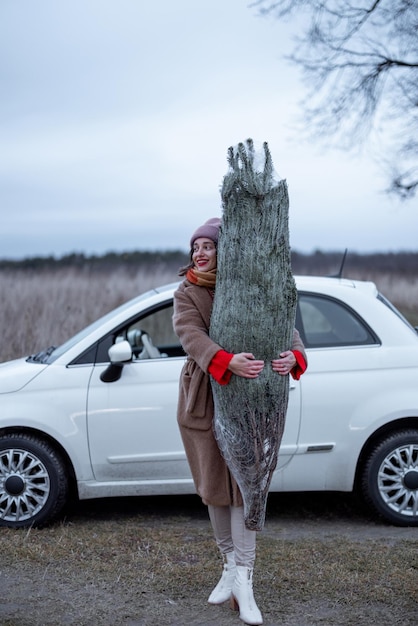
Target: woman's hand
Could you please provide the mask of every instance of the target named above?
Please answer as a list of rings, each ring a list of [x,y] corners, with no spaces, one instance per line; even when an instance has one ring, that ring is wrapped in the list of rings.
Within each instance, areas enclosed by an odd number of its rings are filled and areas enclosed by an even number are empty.
[[[245,378],[257,378],[263,369],[264,365],[264,361],[260,360],[256,360],[253,354],[242,352],[234,355],[229,364],[228,368],[232,373]]]
[[[292,351],[285,351],[279,355],[281,358],[272,360],[272,369],[276,372],[281,375],[286,375],[290,373],[290,372],[296,364],[296,358]]]

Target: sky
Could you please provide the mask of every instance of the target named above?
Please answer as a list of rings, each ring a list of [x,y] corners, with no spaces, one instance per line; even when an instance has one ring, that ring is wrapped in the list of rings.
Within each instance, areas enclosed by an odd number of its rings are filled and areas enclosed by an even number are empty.
[[[415,202],[405,203],[385,195],[386,179],[369,153],[347,153],[306,142],[305,134],[294,126],[305,90],[299,70],[283,58],[292,51],[292,36],[297,33],[297,25],[259,16],[248,0],[159,0],[1,0],[0,13],[0,259],[11,259],[79,253],[87,255],[139,250],[186,250],[191,233],[208,218],[222,215],[220,189],[227,170],[227,149],[249,138],[261,143],[267,140],[277,175],[287,180],[290,201],[289,216],[290,243],[293,250],[301,252],[346,250],[360,253],[417,250],[418,214]]]

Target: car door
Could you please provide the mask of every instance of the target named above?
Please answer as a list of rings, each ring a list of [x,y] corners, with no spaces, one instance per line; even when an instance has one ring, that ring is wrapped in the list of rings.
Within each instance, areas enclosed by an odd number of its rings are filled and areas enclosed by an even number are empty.
[[[300,382],[292,379],[289,375],[289,395],[288,406],[286,416],[285,427],[279,451],[277,466],[276,471],[284,467],[291,459],[296,452],[297,448],[300,427],[301,411],[301,389]]]
[[[124,364],[120,378],[113,382],[103,382],[99,377],[108,365],[104,363],[95,365],[88,392],[88,430],[91,460],[95,478],[99,481],[151,481],[168,482],[190,479],[190,474],[177,424],[176,414],[179,378],[185,357],[172,328],[172,303],[167,303],[154,309],[145,316],[131,322],[124,328],[118,329],[111,340],[128,339],[132,346],[134,355],[132,362]],[[148,347],[150,354],[145,352],[143,340]],[[154,349],[149,349],[150,343]]]
[[[121,376],[118,381],[103,383],[100,376],[107,367],[107,363],[96,364],[92,375],[88,395],[88,427],[91,461],[96,481],[177,481],[190,479],[190,473],[178,428],[176,416],[179,378],[185,357],[172,328],[172,302],[162,305],[117,331],[103,343],[107,347],[120,339],[128,339],[134,350],[133,361],[124,365]],[[301,408],[300,383],[290,378],[289,400],[286,424],[278,459],[278,468],[284,466],[296,452],[300,423]],[[144,354],[144,343],[149,345],[150,340],[153,348],[157,348],[159,356]]]

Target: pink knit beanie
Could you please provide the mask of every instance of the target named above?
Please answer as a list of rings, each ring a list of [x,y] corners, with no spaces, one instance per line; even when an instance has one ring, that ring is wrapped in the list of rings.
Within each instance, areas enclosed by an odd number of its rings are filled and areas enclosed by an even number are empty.
[[[195,240],[199,238],[204,237],[210,239],[216,243],[218,242],[219,233],[219,229],[221,222],[220,218],[215,217],[208,220],[194,232],[191,238],[190,243],[192,249]]]

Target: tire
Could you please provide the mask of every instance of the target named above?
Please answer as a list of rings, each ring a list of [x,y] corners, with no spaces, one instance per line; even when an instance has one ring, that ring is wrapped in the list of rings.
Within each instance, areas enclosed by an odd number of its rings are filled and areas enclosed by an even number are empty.
[[[4,526],[16,528],[34,526],[41,526],[49,523],[58,516],[67,500],[69,491],[69,487],[64,464],[57,452],[50,444],[35,436],[21,433],[14,433],[0,437],[0,526]]]
[[[418,430],[411,429],[397,432],[387,436],[373,448],[367,461],[362,475],[361,486],[364,499],[373,509],[390,523],[400,526],[418,526]]]

